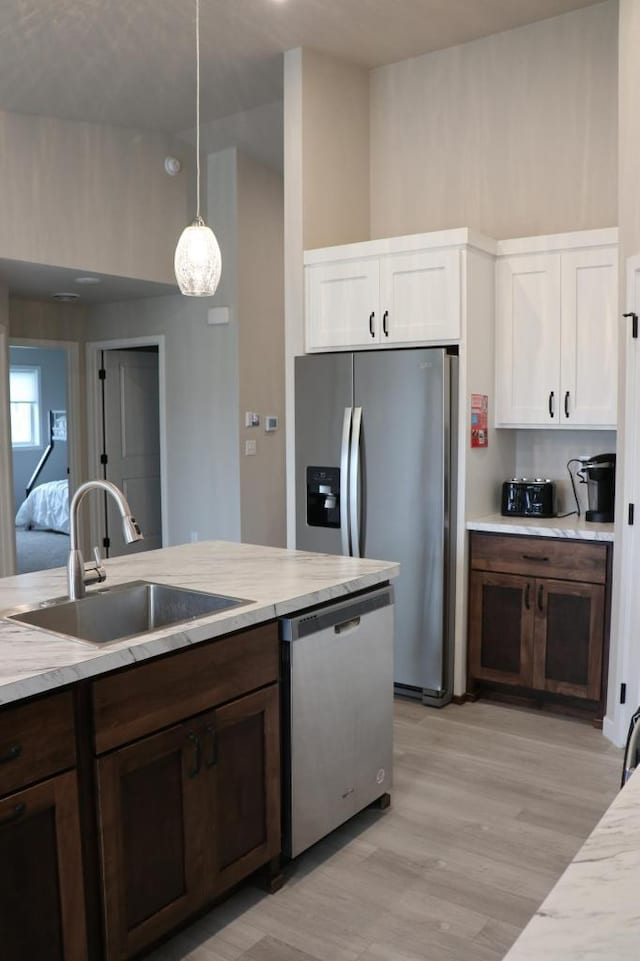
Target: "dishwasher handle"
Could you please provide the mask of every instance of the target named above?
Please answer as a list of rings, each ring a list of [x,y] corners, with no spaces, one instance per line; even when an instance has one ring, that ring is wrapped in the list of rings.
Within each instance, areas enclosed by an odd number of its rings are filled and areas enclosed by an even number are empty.
[[[361,620],[361,616],[356,616],[341,623],[334,626],[334,632],[337,634],[345,633],[352,630],[356,628],[360,625]]]
[[[388,584],[382,587],[345,600],[320,606],[315,609],[300,612],[279,620],[280,640],[290,642],[330,628],[336,629],[336,633],[340,633],[339,628],[345,631],[364,616],[394,603],[393,587]]]

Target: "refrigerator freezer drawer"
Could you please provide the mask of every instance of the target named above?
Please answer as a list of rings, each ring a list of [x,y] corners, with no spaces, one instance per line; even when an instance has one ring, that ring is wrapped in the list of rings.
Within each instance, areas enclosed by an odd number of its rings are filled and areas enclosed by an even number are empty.
[[[284,666],[284,707],[285,745],[290,743],[290,751],[284,751],[284,852],[293,858],[391,789],[392,768],[393,680],[393,589],[388,587],[312,612],[312,623],[308,615],[281,622]]]

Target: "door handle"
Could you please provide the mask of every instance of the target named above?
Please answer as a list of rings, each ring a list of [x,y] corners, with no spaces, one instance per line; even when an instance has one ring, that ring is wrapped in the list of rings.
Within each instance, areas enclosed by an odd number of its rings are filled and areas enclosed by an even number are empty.
[[[188,736],[190,742],[193,744],[194,748],[193,764],[189,772],[189,777],[194,778],[199,774],[201,766],[201,749],[200,738],[196,735],[190,732]]]
[[[385,336],[388,337],[389,335],[388,325],[389,311],[385,310],[383,317],[383,331]]]
[[[375,312],[371,312],[371,313],[369,317],[369,329],[371,337],[373,338],[375,337],[374,324]]]
[[[569,400],[570,392],[567,390],[565,394],[564,401],[564,409],[565,417],[568,419],[570,415],[569,412]]]
[[[538,589],[537,603],[539,612],[543,614],[543,597],[544,589],[541,584]]]
[[[548,402],[549,416],[554,419],[554,395],[555,397],[554,391],[550,391],[549,396]]]
[[[349,526],[349,507],[348,503],[349,493],[349,474],[350,452],[349,448],[351,433],[353,409],[347,406],[344,411],[341,450],[340,473],[340,523],[342,555],[350,556]]]
[[[350,468],[349,475],[350,489],[349,504],[351,539],[351,556],[360,558],[360,521],[359,512],[360,468],[360,442],[362,419],[362,407],[354,407],[350,448]]]
[[[218,758],[218,754],[217,733],[215,727],[208,725],[205,730],[205,734],[211,739],[211,751],[208,759],[205,760],[205,767],[210,769],[216,766]]]

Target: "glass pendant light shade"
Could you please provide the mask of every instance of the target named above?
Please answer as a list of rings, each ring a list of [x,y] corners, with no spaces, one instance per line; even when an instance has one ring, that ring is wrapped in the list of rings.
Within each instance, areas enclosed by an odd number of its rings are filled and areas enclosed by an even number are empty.
[[[186,227],[179,238],[174,257],[174,267],[177,283],[182,294],[189,296],[213,296],[218,286],[221,274],[221,254],[217,240],[213,232],[198,215],[191,225]]]
[[[174,269],[177,282],[181,293],[187,296],[204,297],[214,295],[218,286],[221,274],[221,254],[217,240],[213,232],[205,223],[200,214],[200,0],[195,0],[196,26],[196,203],[196,216],[192,224],[184,229],[178,241],[174,257]]]

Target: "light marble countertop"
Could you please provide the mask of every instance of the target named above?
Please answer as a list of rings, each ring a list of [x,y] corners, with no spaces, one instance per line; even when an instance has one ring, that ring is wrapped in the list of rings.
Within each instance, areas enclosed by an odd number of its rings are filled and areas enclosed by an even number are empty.
[[[638,905],[638,879],[640,875],[640,774],[636,773],[618,795],[590,836],[506,956],[504,961],[625,961],[636,961],[640,956],[640,911]]]
[[[506,517],[499,514],[492,514],[465,522],[467,529],[476,531],[509,534],[522,534],[536,536],[614,542],[614,523],[605,523],[587,522],[584,518],[575,516],[546,518],[520,517]]]
[[[99,644],[67,638],[2,618],[15,609],[67,594],[66,570],[62,568],[0,579],[0,706],[27,697],[257,624],[385,582],[400,573],[396,563],[216,541],[211,541],[122,556],[103,562],[108,576],[103,588],[139,579],[251,599],[251,603],[128,639]]]

